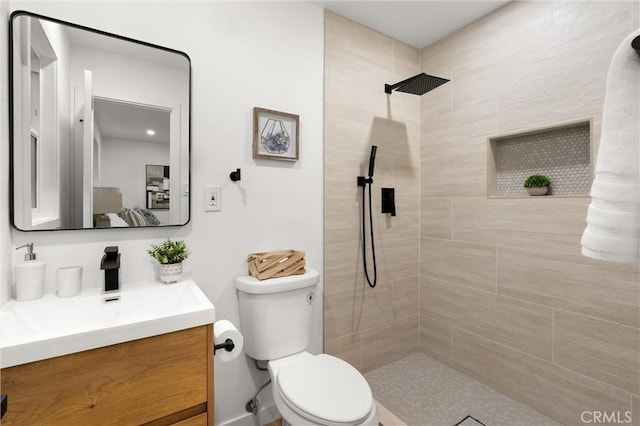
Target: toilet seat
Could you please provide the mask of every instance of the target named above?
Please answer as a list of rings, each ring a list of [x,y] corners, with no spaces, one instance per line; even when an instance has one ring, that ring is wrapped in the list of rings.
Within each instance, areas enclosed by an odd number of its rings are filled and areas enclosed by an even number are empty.
[[[274,388],[286,406],[299,415],[319,424],[342,426],[348,426],[360,424],[370,415],[374,405],[372,394],[368,384],[362,375],[351,365],[335,357],[324,354],[314,356],[305,356],[295,361],[281,366],[278,370]]]

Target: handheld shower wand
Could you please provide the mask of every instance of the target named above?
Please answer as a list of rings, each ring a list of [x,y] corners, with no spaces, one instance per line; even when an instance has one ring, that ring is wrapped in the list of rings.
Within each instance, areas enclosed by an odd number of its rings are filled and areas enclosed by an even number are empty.
[[[375,159],[377,150],[377,146],[373,145],[372,144],[369,162],[369,168],[368,170],[369,178],[373,178],[374,171]]]
[[[377,146],[372,145],[369,161],[368,178],[361,176],[357,176],[357,185],[363,187],[362,196],[362,248],[364,271],[366,280],[370,287],[375,287],[377,282],[377,266],[376,262],[374,238],[372,215],[372,202],[371,187],[373,180],[374,169]],[[373,282],[369,277],[366,254],[366,232],[365,209],[365,187],[369,184],[369,218],[373,267]]]

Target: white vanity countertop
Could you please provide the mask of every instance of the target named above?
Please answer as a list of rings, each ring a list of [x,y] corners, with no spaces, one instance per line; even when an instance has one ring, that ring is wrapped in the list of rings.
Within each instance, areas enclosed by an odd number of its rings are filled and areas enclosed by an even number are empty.
[[[0,310],[0,368],[12,366],[96,348],[213,323],[215,319],[215,308],[193,280],[186,280],[172,284],[153,282],[120,285],[122,290],[115,294],[120,296],[120,301],[104,302],[105,298],[115,296],[105,294],[98,288],[86,289],[77,297],[61,298],[51,293],[38,300],[26,302],[9,301]]]

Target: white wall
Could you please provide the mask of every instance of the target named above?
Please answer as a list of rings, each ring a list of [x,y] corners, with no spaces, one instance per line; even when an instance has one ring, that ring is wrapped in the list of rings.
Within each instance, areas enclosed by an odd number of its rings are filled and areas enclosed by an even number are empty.
[[[123,207],[130,208],[137,206],[146,209],[146,165],[169,165],[169,145],[165,143],[157,143],[144,141],[103,138],[101,146],[101,167],[102,173],[100,186],[120,188],[122,193]],[[156,209],[152,211],[162,224],[170,223],[169,210]]]
[[[99,263],[105,245],[117,244],[122,254],[121,278],[124,283],[152,279],[155,273],[153,265],[145,251],[150,243],[168,237],[185,239],[192,252],[186,268],[215,305],[217,318],[239,323],[233,277],[246,273],[246,256],[250,252],[288,248],[306,250],[308,266],[322,271],[323,55],[323,13],[319,6],[307,3],[280,2],[132,2],[120,4],[113,2],[27,2],[10,2],[13,9],[23,9],[184,51],[191,57],[193,70],[192,116],[192,182],[191,221],[187,226],[161,229],[69,231],[26,233],[6,229],[8,204],[6,195],[7,179],[6,156],[2,157],[1,177],[2,253],[11,253],[13,246],[34,240],[39,259],[47,263],[46,289],[53,292],[55,271],[58,267],[75,264],[84,266],[84,286],[102,285]],[[300,114],[300,160],[294,163],[252,159],[252,110],[254,106]],[[244,405],[267,377],[263,372],[257,373],[243,356],[230,363],[216,363],[216,425],[238,418],[241,424],[252,423],[245,415]],[[222,185],[222,213],[205,213],[202,209],[202,186]],[[322,350],[321,303],[318,303],[312,346],[314,353]],[[227,176],[237,167],[242,168],[242,181],[233,184]],[[0,286],[5,301],[9,280],[2,280]],[[270,387],[261,399],[267,406],[271,404]],[[1,126],[3,134],[2,153],[7,151],[5,126]],[[2,81],[2,97],[6,99],[5,77]],[[2,277],[7,277],[6,266],[2,266]]]

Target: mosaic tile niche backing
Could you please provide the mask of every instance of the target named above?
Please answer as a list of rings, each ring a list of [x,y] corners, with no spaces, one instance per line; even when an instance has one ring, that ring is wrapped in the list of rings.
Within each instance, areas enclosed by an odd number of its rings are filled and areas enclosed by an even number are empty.
[[[536,174],[546,175],[551,181],[549,195],[589,195],[591,183],[590,148],[590,124],[586,122],[574,126],[542,131],[536,133],[500,138],[495,141],[494,156],[496,164],[496,197],[528,196],[523,184],[524,180],[529,176]]]

